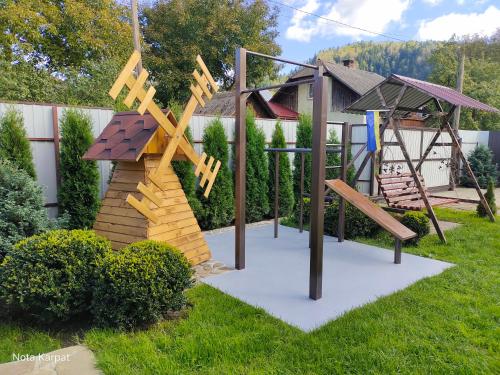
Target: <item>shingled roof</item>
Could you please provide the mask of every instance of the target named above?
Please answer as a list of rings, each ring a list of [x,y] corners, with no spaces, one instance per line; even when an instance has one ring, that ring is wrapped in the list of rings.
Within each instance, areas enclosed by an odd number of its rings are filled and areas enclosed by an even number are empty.
[[[153,137],[159,126],[155,119],[148,113],[141,115],[136,112],[121,112],[114,115],[111,120],[97,139],[84,155],[82,159],[89,160],[135,161],[139,160],[149,142]],[[168,114],[168,116],[172,116],[171,111],[165,110],[163,112]]]
[[[374,73],[354,68],[350,68],[343,65],[332,62],[321,61],[326,71],[326,73],[339,81],[358,94],[363,95],[375,86],[384,81],[384,77]],[[303,68],[291,76],[289,80],[291,81],[307,77],[313,77],[313,70],[309,68]]]
[[[225,91],[223,92],[217,92],[210,101],[206,102],[205,107],[198,106],[195,111],[194,115],[223,116],[235,116],[235,93],[230,91]],[[257,116],[257,117],[272,118],[276,118],[276,115],[270,107],[268,103],[257,91],[253,93],[247,93],[246,96],[247,102],[253,101]],[[259,108],[255,108],[256,104]]]

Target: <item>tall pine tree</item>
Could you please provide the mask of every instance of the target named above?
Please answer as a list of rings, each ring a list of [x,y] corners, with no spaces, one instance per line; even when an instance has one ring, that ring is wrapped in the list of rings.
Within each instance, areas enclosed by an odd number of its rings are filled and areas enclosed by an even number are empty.
[[[61,119],[61,133],[62,137],[61,144],[61,186],[58,195],[60,213],[67,213],[69,216],[69,227],[73,229],[82,228],[91,228],[93,224],[100,205],[99,192],[99,175],[96,162],[82,159],[82,156],[93,143],[92,126],[90,117],[82,112],[77,110],[70,109],[65,111]]]
[[[297,128],[296,143],[297,148],[312,148],[312,120],[311,115],[301,114],[299,118],[299,123]],[[300,199],[300,184],[301,162],[301,153],[296,153],[294,157],[293,186],[295,201],[298,206]],[[312,172],[311,153],[305,153],[304,156],[305,160],[304,167],[304,193],[310,193],[311,189]]]
[[[289,153],[278,153],[279,167],[279,216],[282,217],[290,215],[292,213],[294,205],[294,200],[291,169],[289,157]],[[274,210],[275,200],[275,166],[276,156],[274,152],[268,153],[269,163],[269,199],[271,210],[272,212]],[[281,123],[278,121],[274,130],[271,143],[271,148],[286,148],[286,141]]]
[[[265,139],[265,135],[262,129],[258,128],[255,121],[255,114],[249,109],[246,119],[247,138],[246,151],[247,162],[246,179],[246,222],[254,222],[262,220],[269,212],[268,188],[267,184],[268,178],[268,161],[264,149],[266,144]]]
[[[227,226],[233,221],[234,215],[234,202],[233,183],[230,169],[228,164],[229,154],[227,138],[222,122],[217,118],[210,123],[205,129],[203,137],[204,152],[213,157],[221,162],[221,166],[211,191],[208,198],[203,197],[204,189],[198,189],[198,194],[202,207],[198,220],[202,229],[212,229]]]
[[[30,145],[24,126],[22,114],[12,108],[9,108],[1,119],[0,124],[0,158],[10,161],[14,166],[27,172],[32,178],[36,178],[36,176]]]

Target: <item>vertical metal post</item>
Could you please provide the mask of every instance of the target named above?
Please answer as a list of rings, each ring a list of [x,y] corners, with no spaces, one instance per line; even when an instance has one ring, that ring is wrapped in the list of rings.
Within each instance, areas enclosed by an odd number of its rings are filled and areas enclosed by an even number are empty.
[[[245,268],[245,247],[246,195],[246,98],[241,92],[246,89],[246,49],[239,47],[236,51],[235,76],[235,152],[235,249],[235,268],[240,270]]]
[[[53,136],[54,144],[55,162],[56,182],[57,189],[58,191],[61,183],[60,168],[60,137],[59,130],[58,117],[57,106],[52,106],[52,120]]]
[[[278,234],[279,214],[279,168],[280,156],[278,151],[275,151],[275,182],[274,186],[275,190],[274,219],[274,238],[278,238]]]
[[[401,264],[401,254],[402,242],[399,238],[395,237],[395,244],[394,263],[397,264]]]
[[[340,175],[340,179],[345,183],[347,179],[347,170],[348,156],[350,132],[350,125],[348,122],[344,122],[342,126],[342,146]],[[343,242],[345,237],[345,199],[339,196],[339,210],[338,225],[337,234],[338,242]]]
[[[312,154],[312,178],[311,201],[311,227],[310,231],[311,235],[309,295],[311,299],[317,300],[321,298],[322,294],[323,250],[324,214],[325,173],[327,114],[326,115],[327,101],[326,82],[323,72],[323,67],[321,63],[315,73],[313,108]]]
[[[304,188],[304,181],[305,159],[305,154],[302,152],[300,153],[301,157],[301,161],[300,182],[300,200],[299,205],[300,209],[299,226],[299,232],[302,233],[303,231],[303,226],[304,204],[303,200]]]

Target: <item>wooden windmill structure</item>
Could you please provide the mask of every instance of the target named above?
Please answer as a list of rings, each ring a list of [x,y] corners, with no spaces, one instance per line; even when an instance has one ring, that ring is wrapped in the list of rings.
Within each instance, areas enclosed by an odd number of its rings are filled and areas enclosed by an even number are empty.
[[[115,100],[125,85],[130,89],[123,103],[130,108],[136,100],[140,103],[136,112],[124,112],[116,114],[84,156],[88,160],[112,160],[118,162],[93,229],[111,241],[114,249],[118,249],[130,243],[146,239],[164,241],[180,249],[193,265],[210,258],[210,252],[196,219],[190,207],[179,180],[171,164],[172,160],[189,160],[195,165],[195,175],[200,177],[200,185],[204,190],[204,196],[208,198],[221,164],[212,157],[207,159],[207,154],[198,155],[184,133],[190,119],[198,104],[204,107],[205,103],[204,95],[209,100],[219,88],[199,55],[196,60],[203,74],[193,71],[194,82],[190,88],[192,94],[179,121],[170,110],[161,110],[153,101],[155,90],[151,85],[147,90],[143,87],[149,74],[144,68],[136,78],[133,70],[140,59],[139,53],[135,50],[108,93]]]

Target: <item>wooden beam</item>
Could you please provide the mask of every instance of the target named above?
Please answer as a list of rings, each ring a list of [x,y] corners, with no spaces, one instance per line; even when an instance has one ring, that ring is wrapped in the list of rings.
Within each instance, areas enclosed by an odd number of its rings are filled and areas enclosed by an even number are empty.
[[[400,132],[400,121],[401,120],[397,119],[393,126],[394,133],[400,145],[401,150],[403,154],[414,180],[415,184],[417,187],[428,212],[428,214],[434,226],[439,237],[443,243],[446,243],[446,239],[444,233],[441,229],[432,207],[429,202],[428,198],[422,183],[420,179],[417,174],[416,168],[414,167],[408,152],[403,138]]]

